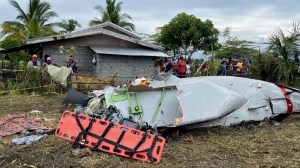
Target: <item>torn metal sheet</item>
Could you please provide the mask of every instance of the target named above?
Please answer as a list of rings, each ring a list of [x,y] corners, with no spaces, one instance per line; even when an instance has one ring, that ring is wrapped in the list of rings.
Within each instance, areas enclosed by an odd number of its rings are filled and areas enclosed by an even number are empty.
[[[148,122],[151,126],[162,127],[172,127],[188,125],[197,125],[202,127],[222,125],[233,125],[249,121],[258,121],[270,118],[283,113],[300,112],[300,91],[296,89],[280,87],[272,83],[258,80],[244,78],[225,76],[215,76],[187,78],[181,79],[168,74],[163,77],[157,77],[151,80],[149,85],[145,85],[129,86],[128,90],[124,90],[119,93],[116,88],[109,86],[104,89],[106,104],[116,106],[124,116],[131,117],[138,122]],[[119,101],[112,101],[112,98],[122,94],[130,94]],[[135,108],[139,110],[131,110]]]

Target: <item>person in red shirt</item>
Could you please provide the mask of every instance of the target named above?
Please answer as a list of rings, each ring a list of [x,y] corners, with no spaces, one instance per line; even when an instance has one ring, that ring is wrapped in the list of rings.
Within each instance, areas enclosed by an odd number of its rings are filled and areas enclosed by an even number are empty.
[[[178,77],[180,78],[184,78],[186,75],[186,65],[183,59],[183,57],[180,57],[178,61]]]

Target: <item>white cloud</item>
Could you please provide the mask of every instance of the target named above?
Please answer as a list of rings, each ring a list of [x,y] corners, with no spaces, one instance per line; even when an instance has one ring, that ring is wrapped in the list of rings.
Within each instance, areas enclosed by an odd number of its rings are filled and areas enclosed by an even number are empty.
[[[184,1],[180,0],[165,1],[157,0],[123,0],[122,11],[132,16],[137,32],[151,34],[155,33],[155,29],[166,24],[179,13],[184,12],[195,15],[203,20],[208,19],[212,20],[215,25],[218,29],[222,30],[226,27],[231,27],[232,32],[232,36],[247,40],[258,41],[267,37],[275,28],[279,27],[285,30],[291,29],[293,21],[298,21],[300,16],[300,12],[298,8],[300,5],[300,1],[290,0],[281,1],[283,0],[253,0],[249,1],[243,0],[226,0],[226,2],[218,0],[188,0]],[[93,8],[97,5],[101,5],[104,6],[105,1],[93,0],[84,1],[82,0],[47,0],[52,6],[52,10],[59,14],[59,18],[52,19],[53,22],[60,21],[63,19],[77,19],[84,29],[88,26],[88,21],[96,17],[99,17],[99,13]],[[14,20],[18,12],[10,5],[8,0],[0,0],[0,24],[6,20]],[[28,1],[21,0],[17,0],[20,4],[22,8],[27,9],[27,5]]]

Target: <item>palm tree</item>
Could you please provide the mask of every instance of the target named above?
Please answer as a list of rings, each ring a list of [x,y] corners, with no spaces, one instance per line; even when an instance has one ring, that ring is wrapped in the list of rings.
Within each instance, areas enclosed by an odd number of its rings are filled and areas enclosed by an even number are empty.
[[[127,22],[127,19],[132,20],[131,16],[127,14],[121,14],[121,7],[123,3],[124,2],[118,2],[116,5],[116,0],[106,0],[106,8],[104,8],[101,6],[96,6],[95,9],[100,12],[101,18],[99,19],[100,18],[96,18],[92,20],[91,19],[89,23],[90,25],[91,26],[99,24],[106,22],[110,22],[120,26],[128,30],[133,31],[135,28],[134,24]]]
[[[279,28],[276,29],[272,35],[270,35],[268,40],[270,45],[269,46],[269,51],[273,51],[275,53],[280,56],[282,56],[283,61],[285,70],[285,79],[287,80],[288,76],[291,72],[293,69],[293,65],[289,60],[289,58],[299,51],[299,46],[298,41],[299,43],[300,29],[300,24],[294,22],[292,31],[290,31],[288,35],[285,35],[283,31]]]
[[[81,26],[78,22],[77,20],[71,19],[66,20],[68,21],[64,20],[60,23],[57,25],[64,30],[60,31],[60,33],[72,33],[70,32],[75,31],[76,27],[82,28],[81,27]]]
[[[57,24],[58,23],[52,23],[48,24],[46,23],[50,18],[59,16],[55,12],[51,11],[51,5],[47,2],[41,2],[41,0],[30,0],[28,5],[28,9],[26,13],[20,6],[16,0],[10,0],[10,4],[14,7],[16,8],[19,13],[17,17],[16,16],[16,21],[5,21],[1,26],[3,30],[2,30],[1,34],[4,35],[13,35],[11,34],[17,35],[23,39],[31,38],[55,34],[57,33],[53,30],[53,26]]]

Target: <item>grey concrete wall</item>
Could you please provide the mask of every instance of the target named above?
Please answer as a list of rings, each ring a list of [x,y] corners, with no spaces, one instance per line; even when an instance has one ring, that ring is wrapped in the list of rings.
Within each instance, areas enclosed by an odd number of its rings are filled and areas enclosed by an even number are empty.
[[[77,63],[78,69],[78,73],[83,74],[89,74],[97,76],[102,76],[111,77],[117,74],[116,84],[127,84],[131,81],[137,78],[144,77],[150,77],[154,76],[155,72],[153,57],[124,56],[104,55],[97,55],[97,65],[93,65],[92,61],[94,53],[88,46],[111,46],[118,47],[139,48],[143,47],[139,45],[105,35],[95,35],[93,36],[89,36],[71,39],[55,41],[42,44],[43,50],[43,55],[51,55],[55,62],[61,65],[65,64],[66,56],[59,52],[59,47],[63,45],[65,49],[72,47],[72,46],[76,48],[75,60]]]
[[[116,85],[125,84],[129,84],[129,83],[137,78],[144,77],[152,77],[154,76],[156,72],[155,71],[153,57],[134,57],[124,56],[104,55],[97,55],[97,63],[93,68],[93,74],[96,76],[101,76],[112,77],[116,74],[117,78],[115,82],[116,82]]]

